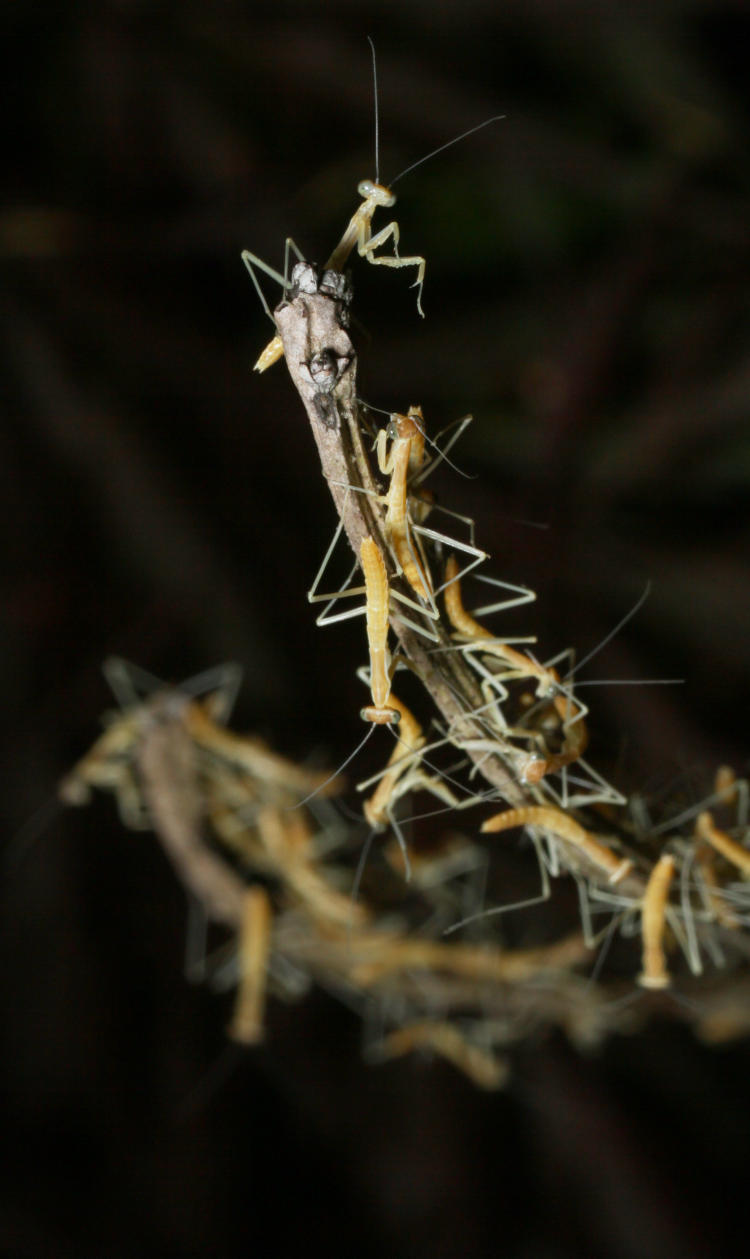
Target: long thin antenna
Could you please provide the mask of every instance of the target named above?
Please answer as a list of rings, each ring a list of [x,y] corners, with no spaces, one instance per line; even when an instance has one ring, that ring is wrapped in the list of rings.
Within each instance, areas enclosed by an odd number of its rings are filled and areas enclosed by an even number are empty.
[[[371,37],[368,34],[367,39],[370,45],[372,57],[373,88],[375,123],[375,182],[379,184],[379,108],[377,76],[376,53],[374,43]]]
[[[317,795],[344,770],[360,751],[369,739],[377,727],[373,724],[354,750],[338,768],[326,779],[311,792],[293,806],[289,806],[289,812],[294,811],[306,804]]]
[[[455,144],[487,126],[506,117],[505,115],[497,115],[489,118],[457,136],[451,140],[443,144],[400,172],[392,181],[391,179],[389,186],[392,187],[397,181],[434,156],[442,152]]]
[[[651,589],[651,582],[649,579],[642,594],[635,604],[620,620],[606,636],[602,639],[598,645],[594,648],[565,675],[563,682],[568,680],[603,649],[615,636],[638,612],[650,595]]]

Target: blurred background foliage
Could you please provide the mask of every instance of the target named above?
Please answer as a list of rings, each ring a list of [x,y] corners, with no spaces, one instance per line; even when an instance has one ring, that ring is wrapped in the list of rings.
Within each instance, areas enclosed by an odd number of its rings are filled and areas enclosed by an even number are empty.
[[[386,410],[421,403],[432,433],[469,410],[476,418],[455,456],[472,481],[441,471],[440,501],[474,517],[495,574],[536,588],[540,600],[513,624],[550,654],[571,643],[585,656],[652,583],[648,603],[580,676],[590,679],[684,678],[681,688],[598,686],[591,723],[593,762],[628,786],[688,804],[702,795],[719,761],[745,771],[750,523],[747,6],[703,0],[626,4],[409,0],[394,4],[121,3],[0,6],[4,146],[0,223],[5,584],[3,604],[4,803],[9,835],[49,797],[57,778],[91,743],[108,698],[98,667],[113,652],[173,681],[230,658],[247,670],[236,725],[265,735],[285,754],[341,760],[359,735],[361,629],[351,624],[316,632],[305,595],[335,522],[305,419],[282,364],[259,380],[249,369],[271,332],[238,257],[244,246],[279,267],[287,233],[312,260],[326,258],[356,204],[356,182],[374,174],[370,33],[380,56],[381,174],[385,180],[451,137],[496,112],[508,117],[416,170],[397,185],[403,251],[428,258],[422,323],[408,276],[354,263],[362,395]],[[356,1025],[322,997],[272,1018],[270,1045],[185,1109],[223,1045],[217,1000],[179,978],[184,904],[159,853],[116,827],[107,801],[84,814],[59,819],[11,865],[5,881],[6,1099],[5,1254],[236,1254],[273,1232],[277,1249],[315,1235],[361,1254],[480,1254],[499,1243],[511,1255],[706,1253],[732,1224],[713,1211],[714,1176],[731,1177],[742,1136],[734,1089],[746,1096],[743,1050],[711,1058],[670,1027],[583,1064],[555,1039],[521,1058],[512,1095],[487,1103],[442,1067],[360,1067]]]

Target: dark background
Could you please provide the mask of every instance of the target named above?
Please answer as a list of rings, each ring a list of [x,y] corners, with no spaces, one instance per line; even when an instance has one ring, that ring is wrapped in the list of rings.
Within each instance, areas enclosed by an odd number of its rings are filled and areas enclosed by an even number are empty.
[[[122,831],[109,800],[40,825],[57,779],[92,742],[110,699],[98,668],[114,652],[174,682],[230,658],[247,670],[235,727],[260,732],[287,754],[341,761],[359,736],[361,629],[350,623],[317,632],[304,596],[335,524],[310,434],[282,364],[259,380],[249,369],[271,332],[238,257],[245,246],[279,267],[288,232],[310,258],[324,260],[356,205],[356,182],[374,174],[369,32],[379,53],[383,179],[491,113],[508,115],[398,184],[402,250],[427,257],[423,323],[416,315],[410,275],[355,262],[362,395],[388,410],[421,402],[432,433],[470,409],[476,418],[455,456],[477,480],[441,476],[442,499],[475,517],[494,572],[540,592],[522,623],[550,653],[572,642],[585,655],[653,583],[647,605],[581,675],[590,679],[683,677],[682,687],[597,688],[590,758],[619,782],[678,807],[705,794],[717,763],[746,769],[749,472],[747,7],[738,3],[502,3],[277,3],[4,5],[0,6],[4,145],[0,223],[5,573],[2,628],[3,794],[8,853],[3,875],[3,1119],[0,1253],[15,1256],[237,1255],[318,1247],[340,1254],[573,1256],[722,1253],[744,1216],[748,1105],[746,1046],[708,1052],[668,1021],[584,1061],[556,1035],[518,1048],[510,1091],[488,1099],[440,1064],[360,1065],[358,1022],[322,994],[296,1008],[271,1007],[267,1047],[236,1061],[223,1054],[227,1002],[183,982],[184,896],[151,838]]]

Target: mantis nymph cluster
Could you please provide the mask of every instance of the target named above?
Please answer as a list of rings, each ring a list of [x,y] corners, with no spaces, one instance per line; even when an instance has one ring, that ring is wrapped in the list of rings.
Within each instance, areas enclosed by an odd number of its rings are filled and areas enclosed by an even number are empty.
[[[457,635],[465,645],[465,650],[475,649],[500,659],[509,667],[506,676],[533,678],[536,682],[538,697],[549,697],[565,733],[561,752],[538,756],[529,762],[525,775],[528,782],[538,783],[545,775],[563,768],[580,759],[589,743],[584,717],[587,710],[562,689],[558,672],[553,668],[539,664],[526,654],[497,639],[464,608],[461,596],[458,565],[452,555],[446,565],[445,607],[448,617]]]
[[[192,970],[238,988],[229,1034],[243,1045],[257,1044],[265,1034],[267,993],[293,997],[314,983],[340,996],[375,1027],[373,1056],[383,1058],[425,1049],[453,1063],[482,1088],[498,1088],[506,1074],[501,1050],[546,1021],[571,1029],[576,1018],[616,1025],[610,989],[578,971],[601,943],[597,966],[615,932],[638,939],[641,961],[632,965],[634,993],[643,1003],[670,988],[678,948],[695,976],[707,957],[719,967],[750,922],[747,786],[724,778],[711,799],[664,824],[652,825],[645,809],[617,814],[625,799],[588,763],[588,718],[571,652],[537,660],[534,637],[492,632],[484,617],[529,604],[533,591],[475,570],[489,557],[476,545],[473,520],[443,506],[423,486],[472,416],[463,416],[450,440],[429,437],[421,407],[387,399],[384,424],[356,392],[356,350],[349,334],[351,286],[344,271],[355,254],[370,265],[409,271],[421,317],[426,259],[400,253],[400,224],[384,214],[395,206],[394,181],[380,182],[376,129],[375,177],[358,183],[359,203],[319,274],[287,238],[283,276],[246,250],[241,256],[270,318],[258,272],[279,282],[284,300],[276,309],[277,333],[254,364],[261,373],[283,356],[302,399],[341,519],[307,597],[325,604],[318,625],[364,617],[368,663],[356,672],[370,693],[360,714],[368,729],[350,761],[370,737],[388,744],[376,770],[355,785],[363,805],[353,830],[322,796],[334,792],[341,779],[289,761],[259,740],[226,728],[237,672],[172,689],[115,661],[108,668],[123,709],[59,786],[64,801],[82,805],[97,787],[114,793],[124,825],[156,832],[205,927],[215,921],[229,938]],[[556,931],[558,905],[543,921],[540,944],[514,946],[537,929],[533,912],[502,928],[496,915],[529,910],[550,898],[555,875],[569,875],[580,904],[573,931]],[[340,538],[350,546],[348,577],[340,584],[324,576]],[[485,607],[463,606],[466,577],[498,587]],[[531,843],[540,876],[513,849],[513,831]],[[361,879],[375,837],[383,838],[381,867]],[[470,941],[443,938],[473,923]],[[424,811],[406,802],[418,792],[429,797]],[[608,919],[603,931],[591,927],[595,913]],[[301,261],[288,279],[291,254]],[[468,807],[482,810],[469,824]]]
[[[350,494],[367,494],[384,509],[381,525],[384,545],[396,576],[404,575],[411,594],[390,584],[389,598],[398,604],[399,618],[432,643],[439,641],[434,627],[440,616],[435,597],[441,588],[435,586],[425,548],[425,540],[436,548],[447,547],[470,557],[462,573],[468,572],[487,558],[487,554],[473,543],[473,521],[452,512],[446,513],[469,526],[469,540],[463,540],[425,526],[424,521],[433,507],[432,496],[421,487],[424,480],[446,456],[449,449],[471,420],[471,416],[464,417],[449,427],[457,429],[442,448],[426,435],[421,407],[411,406],[406,415],[389,412],[389,423],[379,431],[375,444],[378,470],[390,480],[383,495],[357,485],[339,482],[346,490],[345,505]],[[365,594],[365,586],[350,584],[358,564],[351,568],[343,585],[338,590],[322,593],[319,586],[343,531],[342,516],[308,594],[309,602],[326,604],[315,622],[321,627],[365,613],[366,604],[340,612],[331,611],[339,601]],[[429,462],[425,457],[425,443],[432,445],[436,453]],[[521,602],[535,596],[524,590]]]

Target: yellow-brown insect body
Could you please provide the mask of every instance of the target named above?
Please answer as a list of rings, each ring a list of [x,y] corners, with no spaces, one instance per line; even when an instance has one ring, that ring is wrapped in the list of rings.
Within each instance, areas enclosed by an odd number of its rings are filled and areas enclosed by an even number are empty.
[[[238,947],[240,978],[233,1016],[228,1032],[231,1038],[241,1044],[252,1045],[259,1043],[263,1038],[267,972],[271,938],[272,918],[271,904],[267,892],[261,886],[249,887],[245,894]]]
[[[422,599],[428,602],[432,593],[432,584],[425,559],[410,526],[409,503],[409,481],[420,469],[424,460],[424,422],[420,407],[410,407],[407,415],[396,413],[392,415],[386,430],[382,431],[378,440],[378,460],[381,471],[391,479],[385,500],[387,505],[385,524],[386,537],[407,580],[414,591]],[[385,443],[387,439],[391,444],[386,454]],[[419,514],[423,516],[427,513],[422,509]]]
[[[481,827],[482,833],[493,833],[519,826],[534,826],[545,830],[569,843],[580,852],[598,869],[608,873],[608,882],[616,884],[632,869],[632,863],[627,859],[623,859],[599,842],[571,816],[552,806],[528,806],[506,810],[488,819]]]
[[[519,676],[538,678],[537,695],[549,695],[564,732],[563,746],[559,752],[548,755],[534,766],[533,781],[537,782],[548,773],[557,771],[573,763],[583,755],[588,743],[588,733],[583,715],[586,710],[562,690],[559,675],[554,668],[541,665],[525,654],[493,638],[492,634],[464,609],[459,582],[459,566],[454,556],[450,556],[446,564],[446,586],[444,594],[447,615],[456,632],[467,642],[477,641],[483,644],[483,650],[506,661]]]
[[[390,691],[390,658],[387,645],[389,622],[389,583],[384,558],[376,541],[369,534],[361,541],[360,558],[366,589],[366,623],[370,661],[370,686],[373,704],[362,710],[363,719],[378,724],[392,724],[400,720],[400,711],[388,706]]]
[[[400,717],[397,741],[390,756],[387,769],[369,800],[364,803],[363,811],[366,819],[371,826],[378,828],[384,827],[388,820],[387,808],[393,796],[397,783],[413,764],[414,755],[424,746],[425,740],[421,727],[412,713],[395,695],[391,694],[388,701],[390,706],[399,711]]]
[[[708,843],[727,860],[731,863],[746,877],[750,877],[750,851],[715,826],[710,812],[702,812],[696,820],[696,834]]]
[[[444,595],[447,615],[454,628],[461,637],[467,640],[487,640],[487,651],[501,657],[518,669],[521,676],[548,675],[550,671],[544,670],[526,655],[499,641],[464,608],[460,589],[458,561],[451,555],[446,562],[446,585]]]
[[[648,881],[642,904],[643,969],[637,980],[641,987],[654,990],[670,987],[671,979],[667,969],[664,941],[668,896],[675,869],[675,857],[665,853],[654,866]]]

